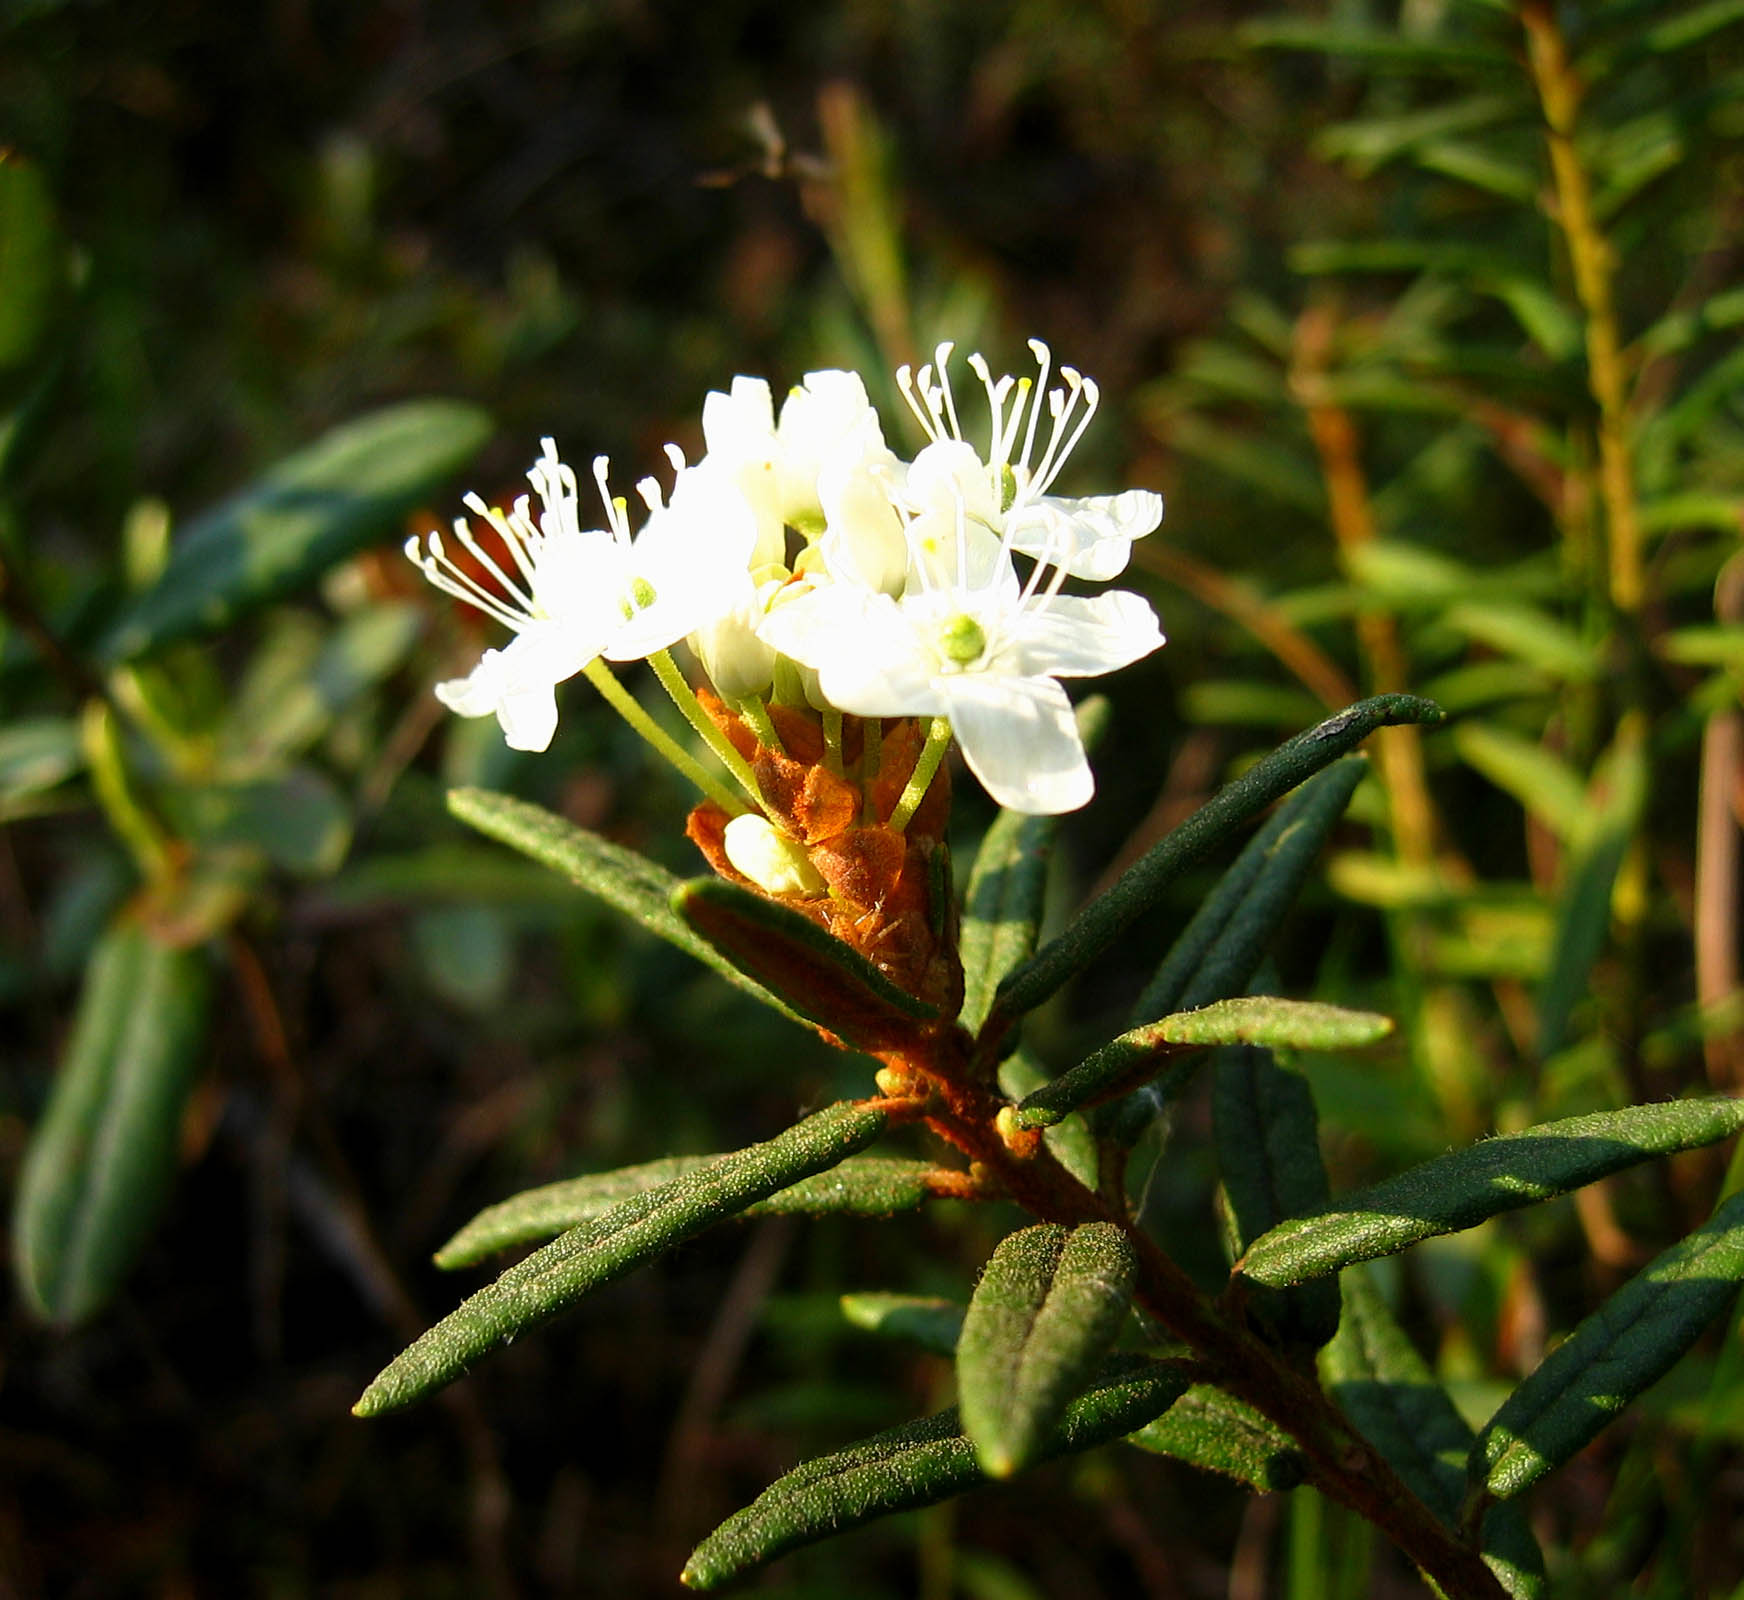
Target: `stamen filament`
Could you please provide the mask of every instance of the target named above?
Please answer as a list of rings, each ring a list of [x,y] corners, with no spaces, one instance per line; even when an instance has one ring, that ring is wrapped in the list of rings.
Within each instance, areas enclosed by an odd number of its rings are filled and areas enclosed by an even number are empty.
[[[583,670],[583,674],[615,711],[650,745],[703,793],[721,807],[730,817],[745,814],[751,809],[716,777],[705,769],[659,726],[609,669],[602,658],[596,656]]]
[[[785,755],[785,748],[766,706],[759,696],[751,695],[738,702],[736,708],[742,718],[752,729],[763,746]]]
[[[952,734],[949,719],[935,716],[931,721],[923,748],[905,788],[890,816],[888,824],[893,831],[901,834],[924,800],[931,783],[950,745]]]
[[[661,650],[647,657],[658,679],[680,711],[697,731],[759,809],[763,809],[763,801],[752,769],[704,709],[668,650]]]

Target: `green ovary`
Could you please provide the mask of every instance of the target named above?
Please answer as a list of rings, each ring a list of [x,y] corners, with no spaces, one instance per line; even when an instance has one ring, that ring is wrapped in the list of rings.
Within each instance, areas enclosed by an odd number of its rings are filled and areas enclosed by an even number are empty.
[[[985,651],[987,641],[984,630],[972,616],[960,613],[948,621],[939,632],[937,646],[941,654],[958,665],[967,665],[979,659]]]

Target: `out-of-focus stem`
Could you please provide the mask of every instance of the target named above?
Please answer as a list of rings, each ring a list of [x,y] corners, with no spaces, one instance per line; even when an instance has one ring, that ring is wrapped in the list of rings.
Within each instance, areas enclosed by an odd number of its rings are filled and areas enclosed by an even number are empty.
[[[1349,413],[1333,399],[1326,372],[1337,321],[1330,307],[1323,305],[1308,308],[1297,324],[1291,387],[1306,416],[1327,490],[1329,521],[1341,555],[1349,565],[1355,552],[1376,539],[1376,529],[1357,431]],[[1399,856],[1410,866],[1434,866],[1436,858],[1437,819],[1426,779],[1420,728],[1400,726],[1379,730],[1375,742]],[[1393,616],[1365,610],[1357,618],[1358,639],[1368,664],[1372,693],[1404,692],[1408,683],[1408,665]]]
[[[1588,176],[1577,151],[1574,136],[1583,87],[1570,66],[1552,7],[1543,0],[1523,0],[1518,13],[1526,38],[1528,63],[1544,116],[1556,199],[1555,217],[1567,244],[1576,293],[1584,313],[1589,387],[1598,408],[1599,487],[1607,522],[1610,600],[1625,616],[1639,615],[1645,599],[1640,523],[1631,462],[1628,384],[1613,300],[1614,255],[1596,220]]]

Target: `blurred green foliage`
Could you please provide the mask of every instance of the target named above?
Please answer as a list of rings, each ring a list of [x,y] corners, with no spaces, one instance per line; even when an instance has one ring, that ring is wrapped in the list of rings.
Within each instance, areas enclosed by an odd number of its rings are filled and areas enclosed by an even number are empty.
[[[1055,915],[1259,751],[1363,692],[1428,693],[1457,715],[1451,731],[1387,730],[1328,871],[1275,953],[1281,988],[1399,1018],[1391,1056],[1304,1059],[1335,1190],[1487,1133],[1739,1081],[1737,810],[1744,787],[1744,597],[1734,553],[1743,515],[1744,13],[1724,0],[1511,7],[1489,0],[1236,7],[1003,3],[223,7],[31,0],[0,19],[0,330],[0,1157],[28,1193],[27,1130],[105,1065],[104,1041],[159,1002],[109,992],[128,965],[166,970],[188,993],[130,1105],[164,1215],[127,1260],[31,1278],[41,1207],[19,1210],[24,1279],[72,1333],[7,1310],[0,1574],[19,1593],[667,1594],[693,1540],[794,1461],[942,1404],[943,1366],[843,1319],[838,1295],[891,1285],[958,1302],[1003,1224],[949,1203],[902,1227],[771,1217],[617,1287],[551,1337],[518,1345],[447,1408],[363,1435],[345,1412],[362,1379],[453,1297],[427,1258],[464,1218],[528,1183],[753,1142],[825,1099],[868,1091],[870,1063],[829,1053],[683,957],[448,819],[449,786],[508,788],[689,874],[680,786],[576,691],[551,754],[530,762],[429,696],[479,639],[397,556],[405,532],[517,479],[539,434],[642,467],[733,374],[856,365],[872,385],[942,336],[1004,350],[1039,332],[1109,394],[1102,472],[1168,490],[1169,520],[1139,553],[1172,645],[1114,686],[1097,803],[1062,829]],[[1305,1492],[1259,1501],[1165,1459],[1122,1449],[794,1556],[765,1585],[774,1594],[977,1596],[1415,1592],[1401,1562]],[[1351,1291],[1467,1408],[1436,1423],[1462,1438],[1607,1291],[1705,1218],[1732,1177],[1701,1152],[1427,1246]],[[1696,1347],[1644,1410],[1538,1490],[1532,1513],[1558,1595],[1733,1593],[1743,1382],[1736,1330]],[[1183,1261],[1219,1275],[1205,1084],[1136,1148],[1147,1218]],[[1028,1026],[1024,1048],[1056,1070],[1106,1034],[1212,878],[1207,869]]]

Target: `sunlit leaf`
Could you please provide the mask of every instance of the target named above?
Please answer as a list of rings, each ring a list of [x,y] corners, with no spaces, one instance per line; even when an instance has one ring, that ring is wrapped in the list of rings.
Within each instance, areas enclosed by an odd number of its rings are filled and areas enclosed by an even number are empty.
[[[1251,1244],[1236,1270],[1251,1282],[1276,1286],[1303,1282],[1353,1263],[1400,1251],[1425,1238],[1473,1227],[1487,1218],[1573,1190],[1648,1159],[1718,1142],[1744,1130],[1744,1100],[1713,1098],[1637,1106],[1546,1123],[1519,1133],[1493,1138],[1437,1158],[1366,1189],[1340,1196],[1320,1214],[1284,1220]]]
[[[967,1311],[956,1353],[961,1417],[981,1470],[992,1477],[1008,1477],[1035,1461],[1072,1398],[1085,1386],[1126,1319],[1138,1261],[1122,1229],[1110,1223],[1088,1223],[1072,1228],[1050,1223],[1028,1227],[1004,1238],[983,1271]]]
[[[1471,1453],[1471,1478],[1497,1499],[1516,1495],[1583,1448],[1634,1399],[1666,1373],[1733,1298],[1744,1275],[1744,1196],[1733,1196],[1702,1227],[1660,1255],[1588,1317],[1521,1384],[1486,1427]]]
[[[887,1115],[875,1105],[841,1102],[812,1115],[774,1139],[716,1159],[703,1168],[627,1198],[594,1221],[580,1225],[512,1267],[404,1350],[369,1386],[353,1409],[358,1416],[374,1416],[409,1404],[459,1378],[474,1361],[711,1225],[864,1149],[882,1133]]]

